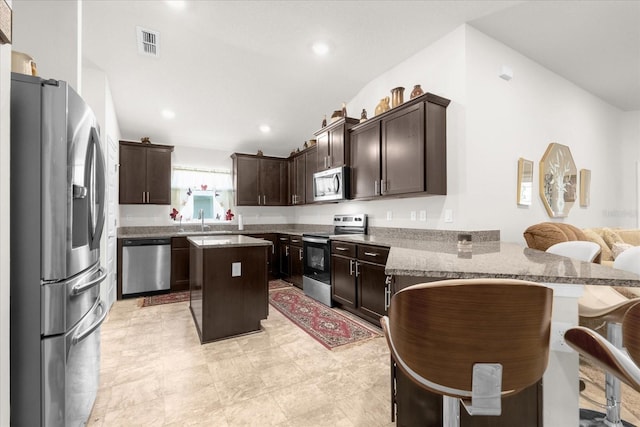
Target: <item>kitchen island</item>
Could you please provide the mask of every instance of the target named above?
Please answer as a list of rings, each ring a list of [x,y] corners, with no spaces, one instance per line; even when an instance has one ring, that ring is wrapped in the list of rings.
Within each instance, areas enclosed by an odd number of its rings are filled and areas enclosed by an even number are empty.
[[[205,343],[243,334],[261,331],[261,319],[266,319],[268,315],[268,269],[267,258],[272,242],[265,240],[239,235],[191,236],[187,238],[190,244],[190,308],[201,343]]]

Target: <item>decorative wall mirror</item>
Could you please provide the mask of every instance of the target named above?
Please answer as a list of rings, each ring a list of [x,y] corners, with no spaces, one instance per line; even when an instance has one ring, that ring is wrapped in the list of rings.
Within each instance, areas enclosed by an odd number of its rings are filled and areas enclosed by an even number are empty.
[[[533,161],[520,158],[518,161],[518,169],[517,192],[517,204],[519,205],[528,206],[532,204],[533,190]]]
[[[570,147],[561,144],[550,143],[540,162],[540,195],[544,205],[550,217],[566,217],[576,200],[577,192],[577,170],[569,148]]]
[[[590,204],[590,189],[591,175],[591,171],[587,169],[580,169],[580,207],[588,207]]]

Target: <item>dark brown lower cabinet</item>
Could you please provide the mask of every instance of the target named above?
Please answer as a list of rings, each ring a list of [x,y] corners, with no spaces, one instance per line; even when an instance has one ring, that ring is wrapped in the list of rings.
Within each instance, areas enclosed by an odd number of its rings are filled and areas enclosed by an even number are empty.
[[[378,326],[380,317],[386,315],[387,311],[390,293],[390,281],[384,271],[389,249],[385,247],[356,244],[334,240],[331,244],[331,273],[332,299],[341,307]]]
[[[172,292],[189,290],[189,243],[186,237],[172,237],[171,242],[171,271],[170,288]]]
[[[392,376],[395,372],[395,393],[392,391],[392,412],[394,408],[393,399],[395,394],[396,425],[402,427],[442,426],[442,396],[429,392],[419,387],[398,368],[392,365]],[[497,417],[493,416],[470,416],[461,404],[460,408],[460,427],[541,427],[543,422],[542,403],[542,383],[541,381],[516,394],[502,399],[502,415]],[[392,387],[394,382],[392,378]]]
[[[278,240],[278,235],[274,233],[265,233],[263,234],[249,234],[246,236],[257,238],[264,239],[272,242],[272,246],[268,249],[268,270],[269,280],[274,280],[280,277],[279,274],[279,263]]]
[[[290,260],[290,274],[289,281],[298,288],[302,289],[303,285],[304,263],[304,258],[303,247],[298,245],[294,242],[294,237],[291,237],[290,240],[289,254]],[[302,244],[301,238],[295,238],[297,240]]]
[[[201,343],[209,342],[228,337],[261,330],[260,321],[268,317],[268,291],[267,254],[270,249],[266,246],[244,247],[202,248],[191,244],[190,251],[190,307]],[[240,264],[240,275],[232,274],[232,264]]]

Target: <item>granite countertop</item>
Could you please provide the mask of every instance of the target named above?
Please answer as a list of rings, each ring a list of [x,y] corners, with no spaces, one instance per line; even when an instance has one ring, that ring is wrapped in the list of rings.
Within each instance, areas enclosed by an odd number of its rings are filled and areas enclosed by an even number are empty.
[[[385,242],[391,247],[385,270],[386,274],[404,276],[420,276],[447,279],[463,279],[488,277],[527,280],[542,283],[577,284],[640,287],[640,275],[593,263],[579,261],[510,243],[502,242],[474,242],[470,247],[459,249],[457,243],[410,241]]]
[[[270,228],[250,229],[239,230],[237,229],[212,229],[201,231],[199,228],[182,230],[177,227],[172,227],[127,227],[118,231],[118,238],[128,238],[132,239],[139,238],[161,238],[218,235],[236,235],[259,234],[270,234],[274,233],[295,235],[302,236],[303,232],[308,232],[297,229],[290,229],[279,227]]]
[[[212,248],[239,247],[272,246],[271,242],[266,240],[240,235],[227,235],[223,236],[219,235],[210,235],[206,236],[189,236],[188,239],[191,243],[203,249]]]

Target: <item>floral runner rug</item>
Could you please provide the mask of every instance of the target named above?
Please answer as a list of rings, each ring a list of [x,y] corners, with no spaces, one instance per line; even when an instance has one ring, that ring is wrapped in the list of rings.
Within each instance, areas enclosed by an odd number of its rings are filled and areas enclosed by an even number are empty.
[[[381,336],[380,333],[343,315],[336,311],[308,297],[300,290],[291,286],[270,290],[269,295],[270,304],[295,324],[327,348],[331,350],[337,347]]]
[[[141,307],[145,307],[163,304],[173,303],[180,302],[189,301],[190,295],[190,291],[182,291],[180,292],[175,292],[164,294],[155,295],[143,297],[140,299],[143,300],[137,303]]]

